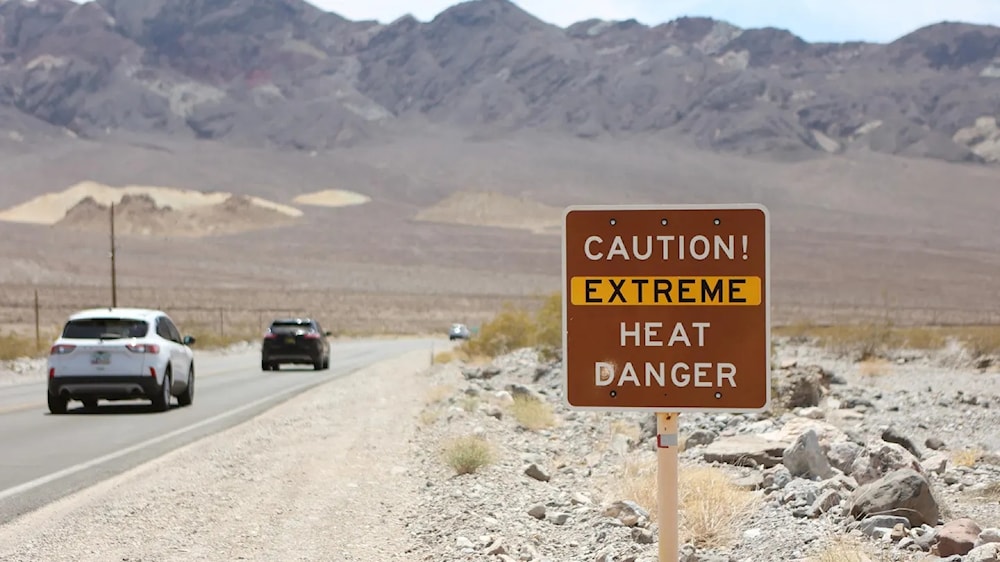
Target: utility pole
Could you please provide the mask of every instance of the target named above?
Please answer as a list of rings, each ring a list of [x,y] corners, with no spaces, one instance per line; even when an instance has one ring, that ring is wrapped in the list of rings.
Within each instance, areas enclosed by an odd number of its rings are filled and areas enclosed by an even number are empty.
[[[110,209],[110,242],[111,246],[110,250],[111,270],[112,307],[117,307],[117,296],[116,273],[116,253],[114,221],[114,202],[111,202]]]

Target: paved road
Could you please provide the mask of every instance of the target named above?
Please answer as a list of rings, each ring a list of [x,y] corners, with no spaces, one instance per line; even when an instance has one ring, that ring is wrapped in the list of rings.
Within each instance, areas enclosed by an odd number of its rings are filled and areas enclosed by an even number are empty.
[[[146,402],[103,403],[95,413],[83,412],[79,403],[71,401],[69,415],[51,416],[45,405],[45,385],[36,383],[0,388],[0,524],[61,497],[145,462],[173,449],[246,420],[313,386],[342,377],[368,365],[412,351],[427,349],[429,365],[432,347],[446,347],[436,340],[405,339],[401,340],[366,340],[335,343],[332,350],[330,370],[318,372],[286,366],[279,372],[262,372],[257,351],[226,357],[205,357],[203,361],[196,360],[197,377],[195,400],[191,407],[181,408],[176,405],[166,413],[153,413]],[[356,380],[345,380],[343,384],[357,384]]]

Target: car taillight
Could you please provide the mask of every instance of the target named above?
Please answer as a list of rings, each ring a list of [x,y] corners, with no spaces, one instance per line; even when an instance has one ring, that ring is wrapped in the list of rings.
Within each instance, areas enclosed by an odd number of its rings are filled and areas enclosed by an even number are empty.
[[[304,334],[303,338],[306,339],[319,339],[320,337],[321,336],[317,333],[313,332],[309,333]]]
[[[49,378],[52,379],[53,379],[55,374],[55,370],[54,368],[50,368],[49,371]]]
[[[137,353],[144,353],[155,354],[159,353],[160,347],[156,344],[151,344],[141,343],[139,344],[127,344],[126,347],[128,350]]]
[[[156,371],[154,367],[150,367],[149,370],[151,375],[155,380],[156,376]]]
[[[50,355],[58,355],[67,354],[73,351],[76,346],[72,345],[62,344],[53,345],[50,349]]]
[[[278,337],[277,334],[276,334],[272,332],[266,332],[264,336],[265,339],[275,339]]]

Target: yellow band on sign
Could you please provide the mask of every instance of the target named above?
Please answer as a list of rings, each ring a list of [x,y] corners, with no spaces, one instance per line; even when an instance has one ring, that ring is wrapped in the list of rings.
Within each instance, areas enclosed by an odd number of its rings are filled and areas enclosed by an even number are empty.
[[[636,305],[645,306],[757,306],[761,304],[762,292],[761,278],[756,276],[736,277],[693,277],[572,277],[571,282],[571,303],[576,306],[632,306]]]

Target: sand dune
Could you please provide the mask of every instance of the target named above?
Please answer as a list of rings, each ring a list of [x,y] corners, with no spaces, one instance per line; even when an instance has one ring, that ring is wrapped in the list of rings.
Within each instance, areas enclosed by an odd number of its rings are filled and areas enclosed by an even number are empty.
[[[89,199],[99,206],[107,207],[112,203],[118,204],[126,196],[146,196],[155,203],[155,208],[168,209],[178,211],[210,206],[221,205],[231,198],[233,194],[222,192],[207,192],[165,187],[132,185],[118,188],[88,181],[79,183],[61,192],[45,194],[14,207],[0,212],[0,221],[53,225],[64,219],[69,211],[83,201]],[[303,215],[301,210],[256,197],[246,197],[246,201],[252,205],[294,218]]]
[[[496,227],[528,230],[537,233],[556,234],[560,232],[563,209],[546,205],[523,197],[514,197],[487,191],[480,192],[462,191],[450,195],[433,206],[420,211],[415,218],[420,221],[477,226]]]
[[[294,198],[292,202],[302,205],[330,207],[339,207],[359,205],[370,202],[371,198],[365,195],[351,191],[331,189],[300,195]]]

